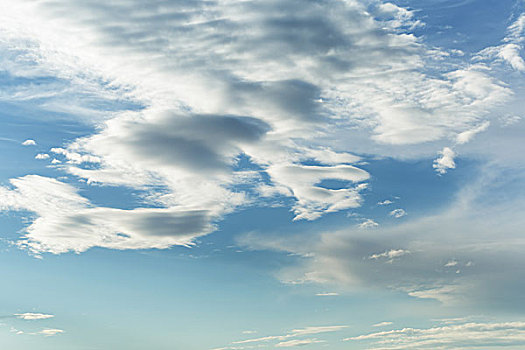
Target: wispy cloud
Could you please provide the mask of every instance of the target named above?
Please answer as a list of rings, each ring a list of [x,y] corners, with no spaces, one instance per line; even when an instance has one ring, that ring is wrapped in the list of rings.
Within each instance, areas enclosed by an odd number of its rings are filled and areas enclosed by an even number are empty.
[[[38,320],[49,319],[54,317],[55,316],[50,314],[36,313],[23,313],[21,314],[14,314],[15,317],[20,319],[27,320]]]
[[[525,13],[521,13],[512,23],[507,29],[507,34],[503,40],[501,45],[488,47],[479,52],[476,58],[479,59],[496,59],[504,62],[517,71],[525,72],[525,62],[521,54],[523,47],[523,43],[525,40]]]
[[[398,349],[447,349],[468,347],[469,348],[481,348],[486,349],[525,345],[525,322],[481,323],[473,323],[467,323],[427,328],[405,328],[401,329],[367,334],[344,339],[346,341],[367,341],[371,342],[368,348],[377,350]]]
[[[339,296],[339,293],[335,292],[325,292],[321,293],[317,293],[316,296],[327,297],[335,296]]]
[[[44,329],[34,334],[42,335],[47,337],[56,336],[56,335],[64,333],[64,330],[58,329]]]
[[[292,340],[280,342],[275,345],[275,347],[292,347],[301,346],[319,343],[323,343],[326,341],[315,339],[303,339],[299,340],[299,339]]]
[[[335,326],[315,326],[297,329],[295,329],[283,335],[274,335],[242,340],[232,342],[233,347],[226,347],[221,349],[233,349],[240,345],[243,346],[253,344],[263,344],[269,342],[275,342],[274,347],[291,347],[311,344],[324,342],[326,341],[315,339],[305,339],[301,337],[319,334],[335,332],[345,329],[348,326],[340,325]]]

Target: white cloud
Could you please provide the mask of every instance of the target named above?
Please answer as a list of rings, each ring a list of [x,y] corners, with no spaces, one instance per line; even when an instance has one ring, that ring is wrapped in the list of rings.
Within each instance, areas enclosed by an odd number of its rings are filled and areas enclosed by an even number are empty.
[[[35,159],[42,160],[49,159],[49,154],[44,153],[40,153],[35,156]]]
[[[393,324],[393,322],[387,321],[383,321],[385,322],[381,322],[373,325],[373,327],[383,327],[388,326]]]
[[[499,118],[502,126],[505,127],[517,124],[518,123],[522,120],[522,117],[515,115],[505,115]]]
[[[448,169],[455,169],[456,165],[454,159],[456,155],[456,154],[452,149],[448,147],[444,147],[442,151],[440,152],[441,156],[434,161],[433,168],[440,174],[444,174],[446,173]]]
[[[458,262],[455,260],[451,260],[449,261],[443,266],[448,267],[454,267],[458,265]]]
[[[256,338],[237,341],[232,342],[232,344],[250,344],[263,343],[271,341],[280,341],[274,346],[279,346],[284,347],[310,344],[312,339],[291,339],[295,338],[318,334],[334,332],[340,331],[348,327],[346,326],[338,325],[336,326],[316,326],[303,328],[299,329],[295,329],[283,335],[268,336]],[[320,341],[314,340],[317,342],[322,342]]]
[[[35,141],[31,139],[29,139],[25,140],[22,144],[24,146],[32,146],[36,145],[36,142]]]
[[[20,319],[27,320],[39,320],[52,318],[55,316],[50,314],[34,313],[23,313],[21,314],[14,314],[14,316]]]
[[[391,249],[393,250],[386,251],[382,253],[376,254],[369,256],[369,259],[377,260],[383,258],[394,259],[405,255],[410,254],[410,252],[406,250],[400,249],[394,250],[396,249]]]
[[[37,334],[42,335],[48,337],[53,336],[64,333],[64,330],[58,329],[44,329],[36,333]]]
[[[63,155],[69,162],[77,164],[88,163],[99,163],[101,162],[100,158],[95,156],[84,154],[83,155],[76,152],[74,152],[67,150],[63,148],[52,148],[50,151],[53,153]]]
[[[373,228],[379,226],[379,224],[373,220],[371,219],[366,219],[366,220],[358,225],[359,228],[366,229]]]
[[[383,206],[393,204],[393,201],[387,199],[382,201],[381,201],[376,204]]]
[[[399,218],[403,217],[407,215],[407,213],[404,209],[398,208],[399,209],[395,209],[390,212],[389,215],[395,218]]]
[[[0,210],[26,210],[36,213],[38,217],[26,229],[26,233],[19,244],[36,253],[41,252],[61,253],[69,251],[81,252],[95,246],[117,249],[167,248],[173,245],[192,245],[195,238],[211,232],[214,228],[211,222],[214,216],[209,211],[187,208],[139,208],[132,210],[125,210],[93,206],[87,199],[79,195],[74,187],[56,180],[33,175],[11,180],[14,189],[0,187]]]
[[[300,339],[294,339],[296,340],[292,340],[280,342],[275,345],[275,347],[290,347],[301,346],[319,343],[323,343],[326,341],[314,339],[304,339],[298,340]]]
[[[525,345],[525,322],[482,323],[472,322],[445,326],[426,328],[406,328],[395,330],[372,333],[344,339],[345,341],[360,342],[370,342],[367,348],[376,350],[413,349],[443,349],[476,348],[484,349],[495,348],[499,349],[503,347],[517,347]]]
[[[422,287],[421,289],[413,290],[408,289],[406,291],[408,295],[416,298],[425,299],[429,299],[436,300],[446,305],[449,304],[453,304],[458,301],[458,297],[464,292],[460,286],[454,285],[443,285],[432,288]]]
[[[525,61],[521,55],[521,51],[523,51],[523,47],[525,22],[525,13],[522,13],[507,29],[507,35],[503,40],[502,45],[489,47],[480,51],[476,58],[479,59],[496,59],[504,62],[511,66],[514,70],[522,72],[525,71]]]
[[[486,130],[489,127],[490,123],[489,121],[486,121],[474,128],[463,132],[458,134],[456,138],[456,143],[459,144],[464,144],[472,140],[473,137],[477,134],[481,132]]]
[[[325,292],[321,293],[317,293],[316,296],[326,297],[335,296],[339,296],[339,293],[333,292]]]

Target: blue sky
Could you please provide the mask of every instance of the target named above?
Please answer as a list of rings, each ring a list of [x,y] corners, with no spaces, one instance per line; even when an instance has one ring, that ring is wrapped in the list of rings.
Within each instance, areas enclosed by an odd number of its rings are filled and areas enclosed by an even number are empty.
[[[199,349],[228,350],[289,348],[322,349],[522,349],[525,345],[524,272],[525,146],[524,141],[525,1],[287,0],[272,1],[122,0],[117,1],[15,0],[0,3],[0,264],[0,345],[13,350]]]

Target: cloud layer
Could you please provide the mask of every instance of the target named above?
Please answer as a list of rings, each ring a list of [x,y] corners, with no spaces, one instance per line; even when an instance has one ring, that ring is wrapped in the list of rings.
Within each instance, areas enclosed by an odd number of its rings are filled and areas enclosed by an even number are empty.
[[[427,45],[411,32],[422,24],[411,11],[389,3],[333,0],[299,1],[247,1],[235,4],[228,0],[167,2],[161,1],[73,2],[63,0],[34,2],[12,0],[0,6],[2,49],[16,53],[6,68],[15,77],[37,78],[50,75],[68,89],[49,88],[56,92],[44,99],[56,109],[85,111],[96,109],[92,122],[97,123],[97,133],[51,149],[57,158],[52,160],[56,167],[90,184],[122,186],[149,191],[148,204],[158,207],[130,210],[96,207],[58,182],[31,177],[13,180],[14,190],[3,189],[7,209],[22,208],[37,214],[25,237],[34,251],[83,251],[93,246],[116,248],[164,248],[174,244],[190,245],[195,237],[212,232],[214,223],[226,214],[268,196],[291,197],[295,219],[314,220],[327,213],[357,208],[370,175],[356,164],[360,159],[351,150],[382,155],[393,149],[457,139],[458,144],[465,143],[486,124],[490,111],[508,100],[513,92],[492,74],[485,63],[457,62],[435,71],[435,63],[455,54]],[[62,100],[72,95],[86,94],[103,102],[121,100],[133,102],[136,107],[128,110],[92,108]],[[22,185],[40,193],[30,182],[43,183],[58,190],[44,192],[45,201],[60,204],[60,210],[49,210],[27,203],[35,194],[21,193]],[[448,147],[434,165],[440,174],[456,166]],[[509,38],[517,42],[522,34],[519,20],[509,28]],[[40,101],[42,93],[28,89],[23,100]],[[20,91],[7,91],[6,98],[16,99]],[[238,165],[246,158],[253,171]],[[341,137],[341,132],[351,136],[357,130],[361,138]],[[35,156],[44,161],[51,158],[47,152]],[[330,181],[339,183],[336,189],[325,185]],[[146,233],[146,226],[153,223],[155,227]]]

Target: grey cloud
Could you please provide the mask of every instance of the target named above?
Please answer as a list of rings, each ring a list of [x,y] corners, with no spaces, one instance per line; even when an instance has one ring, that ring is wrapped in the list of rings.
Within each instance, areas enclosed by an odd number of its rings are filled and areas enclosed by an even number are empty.
[[[275,115],[285,116],[295,118],[303,122],[319,122],[327,117],[328,112],[319,102],[321,98],[321,89],[316,85],[297,79],[291,80],[284,80],[272,82],[232,82],[228,90],[230,94],[229,98],[233,104],[237,104],[250,106],[255,109],[261,109],[261,105],[265,106],[261,112],[265,118],[270,120],[275,119]]]
[[[173,237],[180,236],[193,237],[193,235],[199,235],[210,232],[214,227],[209,223],[212,219],[209,212],[204,210],[189,210],[180,212],[158,211],[144,211],[138,215],[130,214],[130,224],[131,231],[142,232],[149,232],[149,234],[156,236],[168,236]]]
[[[501,185],[493,182],[499,172],[490,169],[476,183],[463,189],[449,208],[440,213],[412,219],[403,224],[392,226],[380,226],[371,234],[364,235],[359,229],[346,229],[336,232],[326,232],[309,238],[260,236],[253,234],[240,237],[239,244],[244,247],[291,252],[301,257],[295,266],[284,268],[278,275],[283,282],[300,283],[309,282],[337,285],[348,290],[373,289],[402,291],[417,298],[442,302],[445,306],[473,308],[479,310],[518,311],[525,305],[523,292],[525,276],[523,270],[525,242],[522,237],[523,218],[518,215],[525,206],[519,191],[501,201],[496,201]],[[509,183],[523,183],[524,178],[509,179]],[[447,262],[456,262],[453,266]]]
[[[117,249],[129,249],[166,248],[175,245],[192,245],[195,238],[210,233],[215,228],[212,222],[218,218],[212,211],[173,207],[169,208],[142,208],[127,210],[103,207],[95,207],[85,198],[79,195],[73,187],[53,179],[34,175],[12,180],[13,189],[0,187],[0,210],[22,210],[34,212],[37,216],[30,225],[25,228],[25,234],[18,244],[28,248],[35,253],[48,252],[59,254],[70,251],[81,252],[96,246]]]
[[[133,120],[124,120],[114,133],[111,128],[87,141],[86,148],[99,153],[108,152],[114,153],[122,152],[146,164],[154,164],[161,167],[177,167],[205,173],[228,170],[235,156],[242,152],[242,144],[258,142],[270,128],[265,122],[248,117],[205,115],[192,115],[188,116],[170,112],[161,114],[155,121]]]

